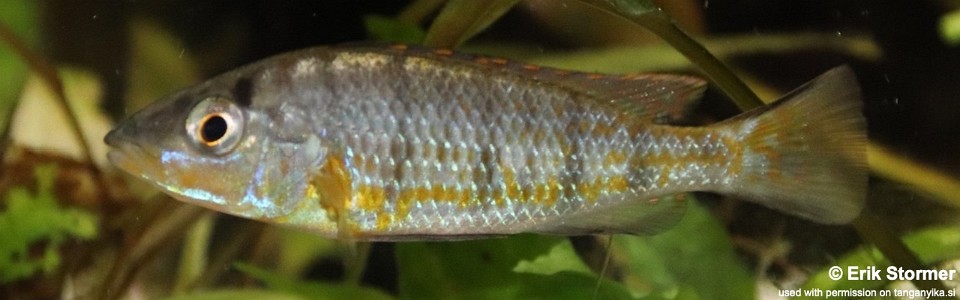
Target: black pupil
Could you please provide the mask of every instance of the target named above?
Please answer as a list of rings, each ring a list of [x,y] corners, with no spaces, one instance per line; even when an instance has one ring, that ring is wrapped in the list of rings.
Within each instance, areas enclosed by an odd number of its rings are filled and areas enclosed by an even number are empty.
[[[227,123],[225,119],[219,115],[215,115],[210,117],[206,119],[202,125],[201,131],[201,135],[202,139],[206,142],[214,142],[224,137],[227,131]]]

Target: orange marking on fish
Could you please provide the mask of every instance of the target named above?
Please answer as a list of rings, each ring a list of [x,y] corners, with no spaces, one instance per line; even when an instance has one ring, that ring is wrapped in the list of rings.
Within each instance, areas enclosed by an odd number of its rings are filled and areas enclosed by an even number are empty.
[[[509,61],[505,59],[501,58],[493,58],[489,60],[494,64],[501,65],[506,65]]]
[[[660,187],[665,187],[669,180],[669,175],[672,168],[672,166],[666,164],[660,167],[660,175],[657,182],[657,186]]]
[[[543,205],[548,206],[553,206],[557,202],[561,195],[562,187],[558,179],[554,176],[550,176],[547,180],[548,191]]]
[[[326,211],[328,216],[338,224],[338,235],[342,237],[349,237],[353,231],[359,230],[354,226],[350,226],[347,221],[347,211],[350,205],[350,197],[352,192],[351,183],[351,177],[345,163],[341,157],[331,154],[314,175],[308,181],[319,201],[320,207]]]
[[[622,151],[616,150],[612,150],[605,156],[604,161],[604,166],[608,168],[625,163],[627,159],[627,155]]]
[[[460,147],[454,146],[453,146],[451,150],[451,160],[459,162],[462,158],[463,154]],[[462,177],[460,182],[465,182]],[[459,175],[463,175],[462,171]]]
[[[448,155],[446,147],[442,145],[438,145],[436,148],[436,154],[437,160],[442,162],[447,160],[447,155]]]
[[[457,190],[450,186],[446,185],[441,185],[441,197],[437,198],[436,201],[449,202],[454,202],[454,200],[458,198],[456,194]]]
[[[390,46],[390,49],[397,51],[405,51],[408,49],[408,45],[402,44],[395,44]]]
[[[592,133],[598,136],[603,137],[608,137],[612,135],[617,131],[618,127],[612,126],[601,122],[597,122],[592,128]]]
[[[182,168],[175,174],[181,186],[189,187],[194,186],[199,186],[201,182],[209,179],[202,171],[196,168]],[[257,189],[258,191],[261,189]]]
[[[405,217],[409,213],[409,209],[412,202],[415,201],[416,193],[415,188],[404,188],[399,191],[396,203],[396,207],[395,214],[398,219]]]
[[[629,190],[629,184],[627,178],[624,176],[620,175],[618,176],[614,176],[609,179],[607,183],[607,187],[609,191],[614,192],[624,192]]]
[[[675,196],[674,200],[677,202],[682,202],[686,201],[686,195],[685,193],[681,193],[676,195]]]
[[[466,159],[469,162],[474,162],[476,158],[476,150],[475,152],[474,148],[467,148]]]
[[[721,140],[724,147],[728,149],[730,153],[730,157],[724,157],[723,159],[730,162],[727,172],[727,176],[738,176],[742,174],[743,170],[743,148],[741,144],[737,143],[728,137],[723,137]]]
[[[361,156],[363,155],[356,155],[351,158],[353,166],[363,166],[364,158]]]
[[[591,183],[583,183],[581,190],[582,195],[587,202],[594,205],[597,201],[601,192],[601,188],[600,188],[603,184],[603,178],[597,178]]]
[[[464,208],[469,206],[474,198],[472,197],[474,197],[472,189],[466,188],[461,190],[458,193],[459,198],[458,201],[459,207]]]
[[[594,124],[587,120],[580,120],[578,123],[579,131],[582,132],[590,132],[592,129]]]
[[[451,203],[456,204],[462,208],[471,205],[474,198],[474,194],[472,190],[455,188],[445,185],[438,184],[428,187],[413,187],[401,189],[398,194],[397,201],[397,208],[392,220],[397,220],[407,216],[415,203],[421,203],[430,201]]]
[[[433,52],[437,55],[446,57],[451,56],[453,55],[453,51],[449,49],[437,49]]]
[[[594,80],[596,80],[604,78],[604,76],[603,74],[591,73],[586,75],[587,79]]]
[[[362,185],[357,188],[356,203],[358,208],[377,212],[381,212],[385,208],[386,194],[385,189],[381,187],[368,185]]]
[[[546,184],[538,184],[534,186],[532,193],[532,198],[533,202],[537,204],[541,204],[547,201],[549,186]]]
[[[523,186],[519,187],[520,194],[520,198],[519,198],[521,202],[529,202],[538,203],[534,197],[534,191],[535,187],[533,186]]]
[[[320,168],[318,173],[311,179],[311,183],[317,186],[317,189],[321,196],[321,205],[327,208],[332,208],[337,212],[341,211],[349,205],[349,196],[351,193],[351,178],[347,167],[344,161],[340,158],[335,156],[330,156]]]
[[[506,198],[517,201],[522,201],[526,200],[521,195],[520,186],[516,179],[516,177],[513,170],[507,167],[501,165],[501,170],[503,174],[505,186],[506,186]],[[500,205],[499,201],[497,205]]]
[[[530,64],[526,64],[521,67],[527,70],[532,71],[540,70],[541,68],[541,67],[536,65]]]
[[[493,200],[495,205],[500,206],[502,207],[505,203],[506,186],[501,187],[493,186],[489,191],[489,197]]]
[[[537,128],[534,132],[534,144],[538,145],[542,144],[545,139],[547,134],[546,131],[541,128]]]
[[[383,231],[390,227],[390,225],[392,225],[394,218],[395,217],[385,212],[380,211],[376,215],[377,219],[376,226],[377,230]]]

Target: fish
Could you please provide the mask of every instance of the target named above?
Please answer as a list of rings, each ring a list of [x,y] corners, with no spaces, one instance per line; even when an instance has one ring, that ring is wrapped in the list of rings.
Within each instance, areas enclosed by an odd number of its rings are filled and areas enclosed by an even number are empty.
[[[738,198],[819,223],[842,224],[857,218],[864,205],[867,185],[865,120],[856,76],[848,66],[834,68],[766,106],[706,126],[678,126],[706,88],[706,81],[696,76],[658,73],[602,74],[555,69],[503,59],[407,45],[336,45],[308,48],[270,57],[225,73],[161,99],[120,122],[104,139],[111,149],[107,157],[116,167],[153,185],[178,200],[232,215],[309,231],[330,238],[369,241],[450,240],[528,233],[567,235],[606,234],[654,234],[672,227],[683,217],[689,192],[709,192]]]

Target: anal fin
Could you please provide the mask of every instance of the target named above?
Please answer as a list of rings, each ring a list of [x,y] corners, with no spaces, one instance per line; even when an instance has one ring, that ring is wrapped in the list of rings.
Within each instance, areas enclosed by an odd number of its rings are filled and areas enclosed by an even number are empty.
[[[541,233],[568,235],[604,234],[615,233],[622,233],[638,235],[647,235],[659,233],[674,226],[681,220],[686,210],[687,194],[668,195],[655,198],[643,198],[631,193],[617,197],[620,201],[612,201],[610,205],[600,206],[559,218],[555,222],[551,222],[532,230]]]

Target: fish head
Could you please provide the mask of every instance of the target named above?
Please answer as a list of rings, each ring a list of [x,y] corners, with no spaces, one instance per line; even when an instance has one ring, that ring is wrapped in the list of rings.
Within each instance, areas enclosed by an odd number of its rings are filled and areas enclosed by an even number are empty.
[[[302,111],[291,105],[256,105],[251,103],[276,103],[263,98],[276,93],[237,92],[239,85],[244,85],[243,81],[256,77],[246,73],[228,73],[196,86],[183,90],[150,105],[123,121],[105,137],[105,142],[112,148],[107,157],[118,168],[152,184],[178,200],[246,218],[268,221],[287,216],[309,197],[309,184],[302,179],[309,177],[310,170],[320,163],[326,152],[316,136],[302,133],[312,133]]]

